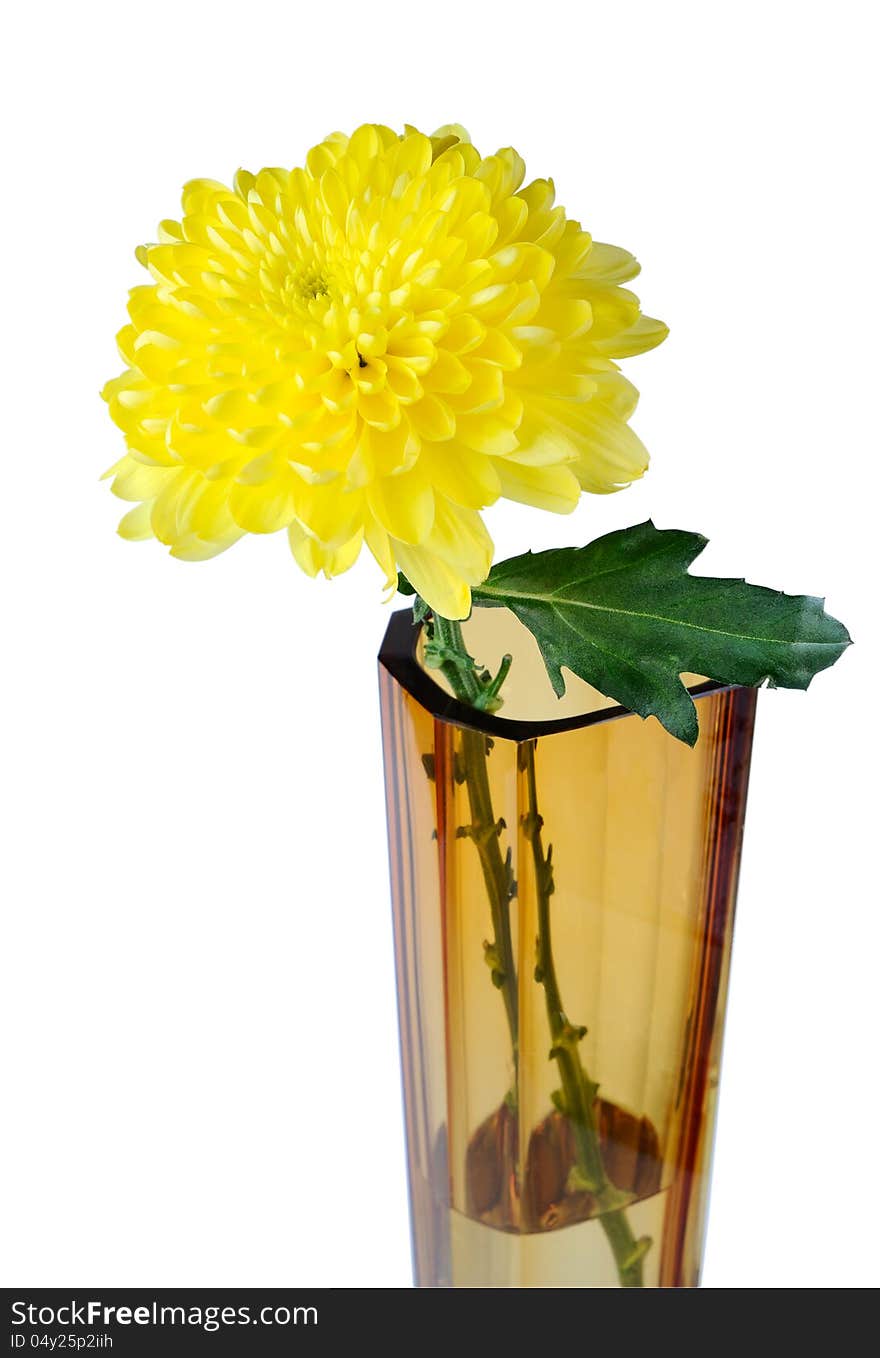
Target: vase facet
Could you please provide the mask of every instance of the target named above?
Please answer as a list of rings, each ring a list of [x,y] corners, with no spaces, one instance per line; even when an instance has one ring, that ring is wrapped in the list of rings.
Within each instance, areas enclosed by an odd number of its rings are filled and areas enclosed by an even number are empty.
[[[502,714],[481,714],[456,702],[419,663],[419,635],[408,611],[393,615],[379,658],[415,1279],[419,1286],[697,1286],[702,1254],[723,1019],[756,690],[693,682],[701,733],[693,750],[573,680],[560,710],[527,633],[505,612],[477,610],[464,630],[471,655],[494,670],[505,649],[515,656]]]

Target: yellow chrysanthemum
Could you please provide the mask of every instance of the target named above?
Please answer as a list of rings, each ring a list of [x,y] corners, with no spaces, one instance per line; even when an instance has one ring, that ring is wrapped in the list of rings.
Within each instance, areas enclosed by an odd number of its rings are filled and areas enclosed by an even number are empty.
[[[442,128],[430,138],[409,127],[402,136],[383,126],[363,125],[349,137],[336,133],[309,152],[305,169],[238,172],[233,187],[195,179],[184,188],[182,221],[161,223],[159,242],[137,252],[154,281],[132,290],[119,346],[128,368],[103,390],[129,451],[112,470],[114,493],[135,504],[118,529],[128,540],[155,536],[183,560],[205,560],[246,534],[287,529],[295,558],[306,572],[332,575],[350,568],[365,542],[393,585],[398,565],[434,609],[451,619],[467,616],[471,591],[491,566],[492,544],[478,512],[502,496],[560,512],[572,510],[583,490],[608,493],[642,475],[648,455],[627,423],[638,395],[613,362],[661,342],[667,328],[641,315],[637,298],[619,285],[639,272],[635,258],[620,248],[596,243],[556,205],[552,180],[523,184],[524,163],[512,148],[482,159],[460,127]]]

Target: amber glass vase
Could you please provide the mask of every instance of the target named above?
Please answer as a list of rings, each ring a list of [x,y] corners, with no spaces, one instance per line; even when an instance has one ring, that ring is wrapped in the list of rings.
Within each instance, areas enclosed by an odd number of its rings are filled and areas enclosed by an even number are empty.
[[[506,651],[514,656],[500,713],[486,715],[459,703],[421,662],[423,639],[408,610],[393,615],[379,656],[400,1025],[416,1284],[420,1286],[697,1286],[700,1272],[730,948],[756,693],[686,677],[699,712],[700,738],[693,750],[572,678],[563,701],[553,695],[531,635],[505,610],[477,610],[463,630],[471,656],[494,671]]]

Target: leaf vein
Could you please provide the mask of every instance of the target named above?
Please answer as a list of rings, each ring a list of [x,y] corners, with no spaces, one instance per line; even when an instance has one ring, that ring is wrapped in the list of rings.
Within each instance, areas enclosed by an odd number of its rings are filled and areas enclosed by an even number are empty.
[[[597,604],[579,600],[566,599],[560,602],[568,608],[579,608],[606,614],[688,629],[712,636],[720,636],[763,644],[790,647],[824,647],[839,648],[842,643],[837,641],[822,641],[779,638],[744,632],[735,632],[719,627],[711,627],[668,616]],[[535,594],[506,588],[500,591],[484,583],[474,591],[475,598],[486,594],[506,601],[517,600],[542,604],[559,612],[560,604],[555,594]],[[576,631],[573,624],[568,624]]]

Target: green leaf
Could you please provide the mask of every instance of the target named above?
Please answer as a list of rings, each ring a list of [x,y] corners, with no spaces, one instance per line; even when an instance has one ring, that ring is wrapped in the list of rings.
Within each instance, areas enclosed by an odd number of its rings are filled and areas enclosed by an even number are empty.
[[[851,641],[845,626],[824,612],[822,600],[808,596],[790,596],[740,580],[689,576],[686,569],[707,544],[703,536],[678,530],[658,530],[650,521],[603,537],[583,547],[530,553],[496,564],[483,584],[472,591],[475,606],[509,608],[536,637],[556,694],[564,694],[563,666],[641,717],[655,715],[674,736],[693,746],[699,733],[695,706],[680,678],[682,672],[698,673],[722,683],[807,688],[814,674],[834,663]]]

